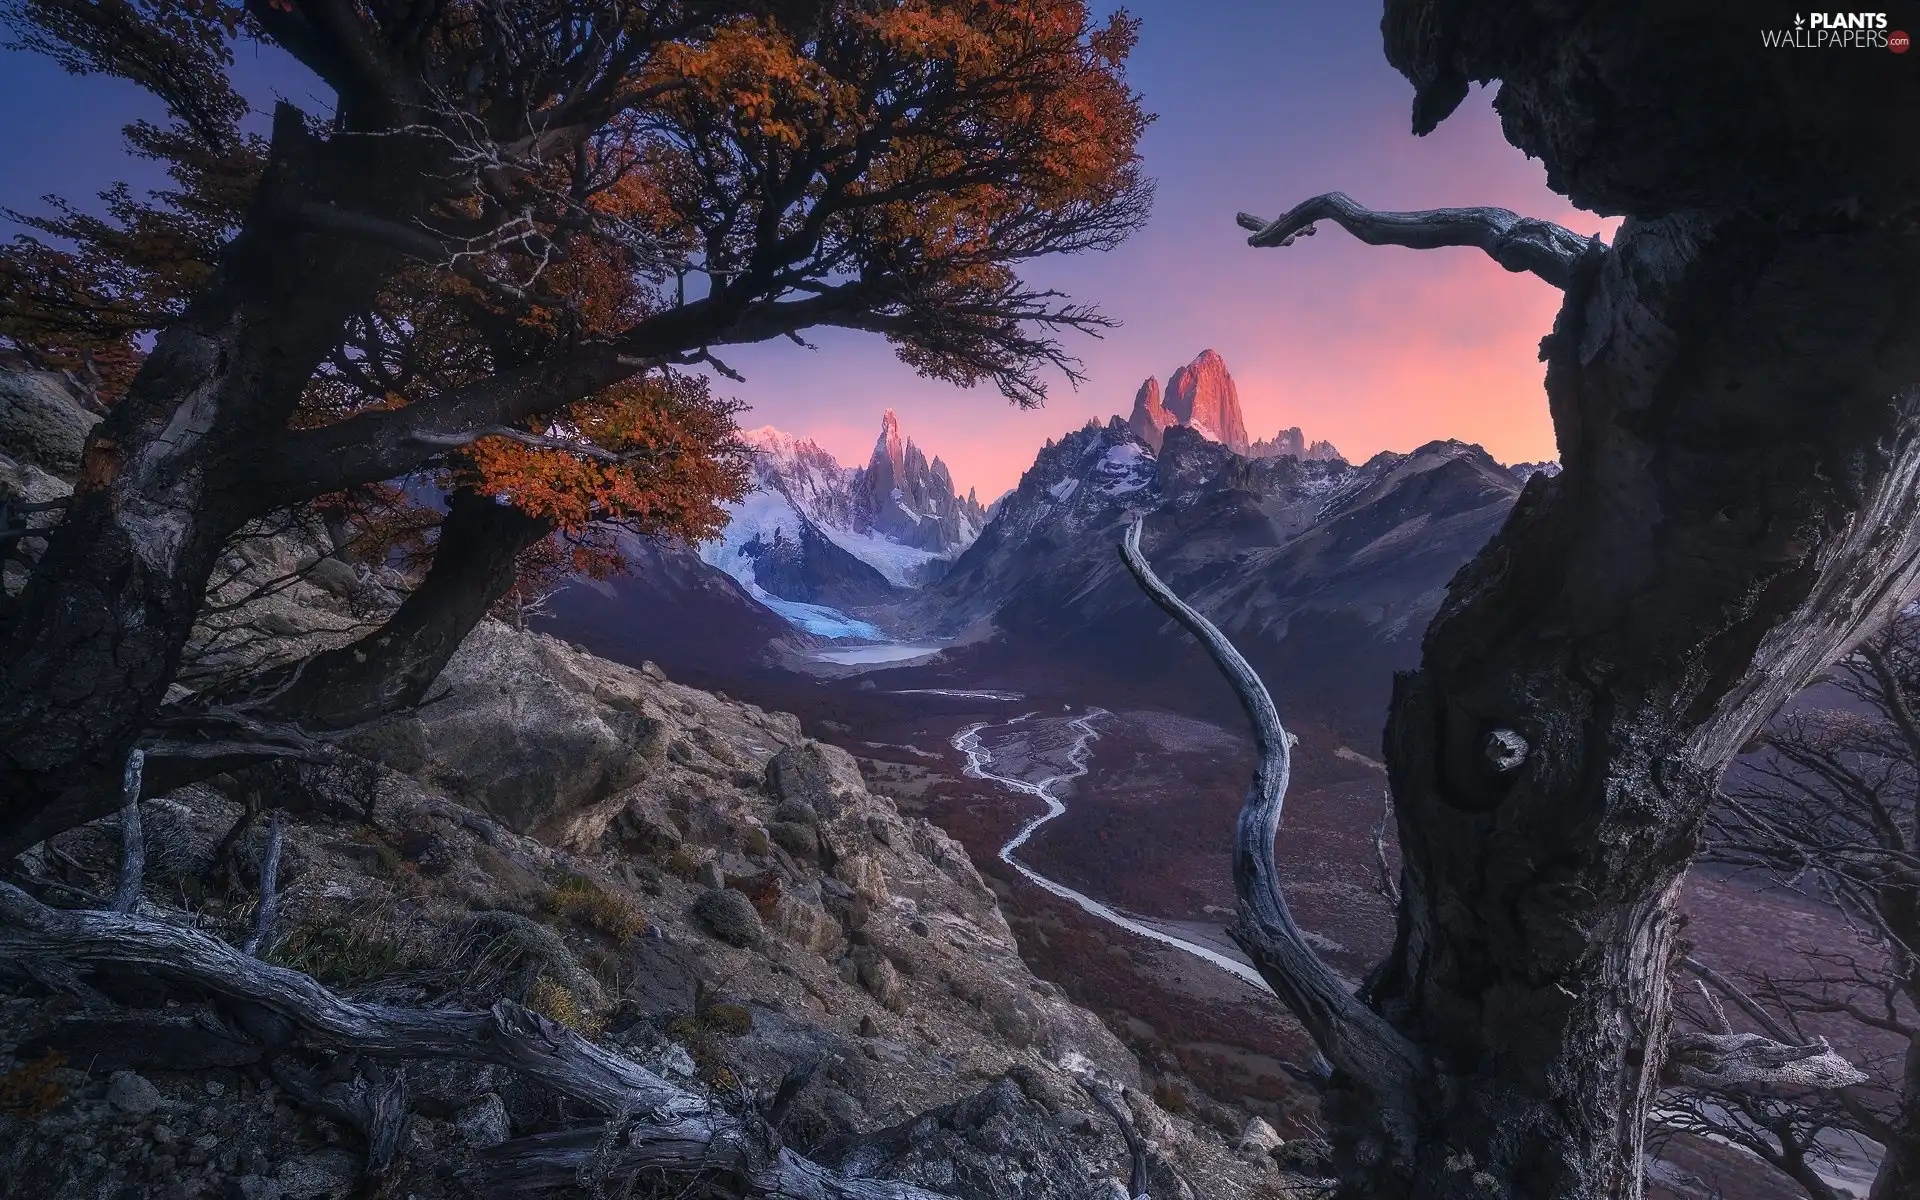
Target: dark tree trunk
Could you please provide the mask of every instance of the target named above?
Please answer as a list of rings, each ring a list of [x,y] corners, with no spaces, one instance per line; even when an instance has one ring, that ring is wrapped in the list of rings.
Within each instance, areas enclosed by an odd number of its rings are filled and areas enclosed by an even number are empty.
[[[1504,530],[1458,577],[1425,639],[1422,669],[1398,679],[1385,742],[1405,864],[1397,946],[1369,983],[1368,1001],[1432,1058],[1432,1077],[1412,1100],[1418,1139],[1411,1163],[1380,1158],[1378,1119],[1336,1103],[1346,1175],[1366,1197],[1624,1197],[1638,1195],[1644,1126],[1658,1088],[1678,930],[1674,900],[1722,767],[1778,705],[1888,615],[1917,582],[1920,452],[1912,418],[1920,367],[1920,235],[1910,228],[1781,229],[1758,221],[1683,214],[1624,226],[1611,253],[1592,252],[1576,271],[1545,357],[1565,473],[1531,481]]]
[[[1387,57],[1415,84],[1414,132],[1427,133],[1480,82],[1501,81],[1495,105],[1509,140],[1546,164],[1550,184],[1587,208],[1628,215],[1610,250],[1496,208],[1379,215],[1331,193],[1270,222],[1242,216],[1254,246],[1286,246],[1314,221],[1335,221],[1372,244],[1481,247],[1509,270],[1532,272],[1568,293],[1542,357],[1564,474],[1531,479],[1504,529],[1457,577],[1424,639],[1422,668],[1397,679],[1384,741],[1404,863],[1396,944],[1352,1009],[1292,926],[1251,829],[1284,789],[1285,752],[1269,748],[1242,823],[1236,868],[1244,943],[1334,1065],[1326,1107],[1346,1195],[1374,1200],[1634,1200],[1641,1195],[1645,1125],[1664,1077],[1680,883],[1725,764],[1784,700],[1892,615],[1920,583],[1920,156],[1908,116],[1920,101],[1920,73],[1884,51],[1762,52],[1760,29],[1792,28],[1792,10],[1765,4],[1735,13],[1705,0],[1586,6],[1543,0],[1386,0]]]
[[[1920,1039],[1910,1039],[1904,1059],[1899,1091],[1896,1134],[1884,1147],[1884,1155],[1869,1195],[1869,1200],[1920,1200]]]
[[[0,615],[0,856],[7,856],[53,832],[110,810],[128,750],[171,682],[221,546],[259,507],[249,470],[262,444],[276,436],[348,315],[367,304],[393,265],[393,256],[289,227],[285,216],[303,196],[352,197],[375,172],[305,133],[300,115],[285,107],[276,115],[271,163],[254,207],[211,282],[180,321],[161,334],[126,396],[97,430],[88,448],[74,499],[24,592]]]
[[[292,721],[311,729],[342,729],[418,704],[465,638],[515,583],[517,556],[553,531],[552,523],[464,489],[451,494],[430,569],[422,582],[380,628],[355,642],[304,660],[282,675],[262,681],[271,698],[249,709],[259,715]]]

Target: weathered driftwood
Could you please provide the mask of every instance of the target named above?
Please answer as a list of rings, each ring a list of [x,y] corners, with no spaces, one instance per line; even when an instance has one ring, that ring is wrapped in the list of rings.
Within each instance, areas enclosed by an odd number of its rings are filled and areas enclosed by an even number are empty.
[[[1668,1083],[1685,1086],[1720,1088],[1768,1085],[1807,1089],[1836,1089],[1863,1083],[1868,1077],[1832,1050],[1824,1036],[1804,1044],[1782,1043],[1760,1034],[1727,1032],[1723,1033],[1675,1033],[1669,1038],[1665,1068]]]
[[[270,1069],[275,1082],[303,1106],[361,1134],[366,1144],[365,1176],[375,1180],[390,1179],[400,1165],[410,1121],[405,1075],[370,1061],[352,1082],[320,1083],[294,1064],[279,1058]]]
[[[199,930],[129,913],[50,908],[9,883],[0,882],[0,961],[54,963],[68,970],[111,966],[185,983],[247,1006],[255,1006],[292,1024],[305,1045],[381,1058],[444,1058],[493,1063],[520,1072],[566,1098],[614,1116],[620,1127],[610,1140],[602,1126],[510,1142],[488,1154],[487,1186],[497,1190],[569,1186],[589,1166],[609,1176],[654,1171],[670,1175],[711,1174],[741,1197],[804,1200],[939,1200],[936,1193],[885,1181],[845,1179],[778,1146],[759,1119],[744,1119],[512,1002],[501,1000],[486,1011],[426,1010],[358,1002],[338,996],[308,975],[259,960]],[[354,1100],[375,1151],[385,1142],[397,1146],[404,1093],[369,1076],[368,1088]]]

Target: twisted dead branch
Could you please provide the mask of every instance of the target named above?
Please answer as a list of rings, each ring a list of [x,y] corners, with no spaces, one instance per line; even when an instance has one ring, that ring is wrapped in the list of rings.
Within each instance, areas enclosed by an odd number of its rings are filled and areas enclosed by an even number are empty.
[[[0,962],[55,964],[69,972],[110,967],[173,981],[273,1014],[293,1027],[302,1046],[388,1059],[440,1058],[489,1063],[515,1070],[567,1099],[615,1117],[618,1123],[602,1168],[612,1175],[657,1171],[671,1176],[700,1176],[723,1195],[755,1200],[940,1200],[938,1194],[894,1182],[844,1178],[783,1148],[757,1115],[739,1116],[513,1002],[502,1000],[486,1011],[426,1010],[346,1000],[304,973],[262,961],[198,929],[127,912],[55,909],[0,881]],[[571,1186],[607,1135],[603,1125],[509,1142],[488,1152],[478,1185],[493,1195]],[[364,1093],[328,1102],[357,1105],[371,1142],[396,1144],[404,1094],[369,1073]],[[264,897],[254,934],[263,941],[271,916]]]
[[[1289,737],[1280,723],[1272,697],[1251,666],[1217,627],[1174,594],[1152,570],[1140,549],[1143,521],[1136,517],[1119,549],[1123,562],[1152,599],[1202,643],[1239,698],[1253,728],[1260,760],[1235,835],[1234,878],[1240,904],[1239,925],[1230,932],[1278,996],[1287,1003],[1331,1065],[1367,1087],[1394,1127],[1393,1115],[1406,1113],[1413,1092],[1431,1069],[1415,1046],[1352,994],[1307,944],[1281,893],[1275,847],[1290,770]],[[1778,1086],[1825,1090],[1848,1087],[1867,1078],[1820,1039],[1796,1039],[1775,1024],[1766,1025],[1772,1036],[1731,1031],[1674,1033],[1668,1044],[1667,1083],[1678,1086]],[[1731,989],[1718,974],[1697,965],[1704,978]],[[1395,1132],[1410,1138],[1411,1130],[1401,1126]]]
[[[1290,773],[1289,739],[1266,686],[1221,631],[1172,592],[1147,563],[1140,549],[1143,521],[1136,518],[1120,547],[1121,559],[1150,598],[1201,642],[1238,696],[1252,726],[1259,758],[1252,785],[1239,817],[1234,850],[1234,879],[1239,901],[1239,924],[1230,932],[1272,988],[1286,1002],[1332,1065],[1369,1089],[1385,1114],[1410,1113],[1414,1089],[1431,1068],[1418,1049],[1380,1016],[1360,1002],[1311,949],[1293,919],[1280,887],[1274,848]],[[1401,1121],[1397,1132],[1410,1148],[1414,1132]]]
[[[1253,247],[1285,247],[1301,236],[1312,236],[1317,221],[1332,220],[1366,244],[1425,249],[1456,246],[1480,248],[1508,271],[1530,273],[1564,291],[1571,279],[1574,266],[1589,249],[1589,240],[1551,222],[1523,217],[1506,209],[1486,207],[1393,212],[1369,210],[1338,191],[1306,200],[1270,222],[1246,213],[1237,214],[1237,224],[1254,233],[1247,241]]]

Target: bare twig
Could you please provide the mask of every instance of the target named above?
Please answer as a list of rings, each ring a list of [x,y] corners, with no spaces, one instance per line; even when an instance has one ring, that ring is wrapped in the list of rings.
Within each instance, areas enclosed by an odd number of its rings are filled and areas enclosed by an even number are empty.
[[[275,813],[270,819],[266,844],[260,870],[260,895],[252,931],[243,947],[244,953],[256,957],[264,951],[277,914],[278,896],[277,877],[283,839],[283,823],[279,814]]]
[[[112,905],[113,911],[125,913],[135,910],[142,893],[145,857],[145,845],[139,804],[143,781],[145,752],[135,747],[128,754],[123,776],[123,792],[121,812],[122,866]]]
[[[1338,191],[1308,199],[1271,222],[1246,213],[1238,214],[1237,224],[1253,232],[1248,244],[1259,248],[1288,246],[1298,237],[1313,234],[1316,221],[1332,220],[1369,245],[1393,245],[1422,249],[1457,246],[1480,248],[1509,271],[1530,273],[1563,290],[1571,279],[1574,266],[1589,249],[1589,240],[1551,222],[1522,217],[1506,209],[1483,207],[1397,212],[1369,210]]]

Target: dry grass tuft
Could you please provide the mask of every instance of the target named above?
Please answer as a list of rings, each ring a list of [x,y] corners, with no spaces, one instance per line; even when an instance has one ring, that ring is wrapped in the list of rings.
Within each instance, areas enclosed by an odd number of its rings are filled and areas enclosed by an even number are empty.
[[[616,943],[624,943],[644,932],[646,925],[645,915],[633,902],[624,896],[609,891],[585,876],[569,876],[553,887],[546,900],[546,908],[556,915],[612,938]]]

